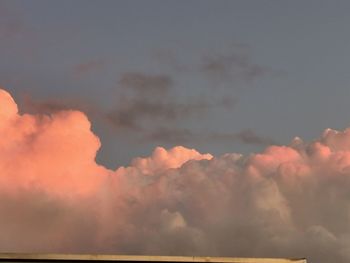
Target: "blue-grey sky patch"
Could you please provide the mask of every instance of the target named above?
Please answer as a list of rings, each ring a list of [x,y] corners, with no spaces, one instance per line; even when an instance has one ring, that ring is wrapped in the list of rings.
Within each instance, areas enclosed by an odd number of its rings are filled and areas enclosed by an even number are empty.
[[[145,76],[167,76],[172,84],[166,87],[166,96],[157,102],[163,109],[191,103],[199,109],[198,102],[210,105],[209,109],[198,115],[187,114],[186,110],[176,111],[176,117],[169,121],[164,118],[158,119],[154,127],[175,127],[180,130],[195,130],[214,131],[224,135],[228,131],[235,134],[248,129],[279,142],[289,142],[296,134],[309,140],[326,127],[342,129],[348,126],[349,70],[350,66],[348,16],[349,2],[307,1],[280,2],[272,1],[199,1],[139,1],[106,1],[102,3],[93,1],[11,1],[1,0],[0,5],[0,34],[2,38],[0,45],[0,85],[11,92],[19,103],[24,94],[30,94],[32,101],[44,103],[48,111],[54,104],[72,108],[93,108],[104,113],[128,108],[133,104],[150,104],[150,96],[145,100],[123,92],[122,78],[129,73]],[[98,155],[99,162],[113,166],[128,163],[133,156],[145,155],[161,142],[152,141],[143,144],[135,143],[134,135],[107,124],[100,114],[89,114],[93,128],[104,144]],[[208,142],[188,142],[188,146],[218,154],[226,152],[251,152],[259,149],[238,141],[229,145],[213,141]],[[224,107],[217,104],[224,99],[234,102],[234,107]],[[156,114],[154,118],[143,117],[148,132]],[[122,96],[126,96],[132,103],[127,107],[122,105]],[[152,90],[154,96],[161,91]],[[45,107],[39,107],[43,113]]]

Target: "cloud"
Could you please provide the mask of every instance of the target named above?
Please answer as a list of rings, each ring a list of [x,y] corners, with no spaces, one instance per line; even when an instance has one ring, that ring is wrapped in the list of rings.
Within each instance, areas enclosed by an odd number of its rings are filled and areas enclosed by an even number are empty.
[[[74,103],[62,100],[63,99],[54,99],[36,100],[29,96],[23,96],[23,107],[25,111],[36,113],[47,114],[51,114],[60,111],[65,110],[69,110],[73,108],[74,104],[75,108],[79,108],[78,103],[76,102]]]
[[[5,138],[0,142],[1,152],[1,184],[11,187],[13,182],[17,182],[19,187],[28,188],[46,188],[53,192],[59,192],[63,189],[81,192],[86,192],[96,184],[98,184],[99,178],[95,177],[95,173],[105,169],[97,165],[94,160],[97,151],[100,146],[100,141],[90,130],[91,124],[83,113],[76,111],[60,111],[50,116],[44,115],[18,115],[17,110],[17,106],[9,94],[1,89],[0,98],[0,112],[1,120],[0,129],[1,135]],[[79,176],[83,176],[86,184],[81,186]],[[76,155],[76,149],[84,149],[83,153]],[[71,161],[66,163],[68,157]]]
[[[8,39],[17,36],[23,32],[24,30],[24,26],[21,22],[17,21],[11,21],[4,23],[0,24],[0,39]]]
[[[206,111],[212,106],[204,101],[181,103],[174,102],[163,100],[130,99],[124,99],[119,104],[118,108],[111,111],[106,114],[107,119],[114,125],[119,128],[124,128],[140,130],[145,120],[153,122],[158,120],[163,121],[174,121],[183,118],[187,118],[194,114],[199,114]]]
[[[30,113],[35,114],[52,114],[57,113],[61,111],[67,111],[77,109],[86,113],[90,116],[97,117],[103,116],[103,110],[92,102],[85,99],[83,100],[80,98],[68,98],[64,97],[50,98],[35,98],[27,94],[22,93],[20,97],[20,101],[22,104],[21,111]]]
[[[260,145],[265,146],[273,144],[278,144],[276,141],[270,138],[263,136],[260,135],[250,129],[246,129],[236,133],[222,133],[214,132],[208,135],[209,138],[213,140],[222,141],[230,141],[228,140],[236,141],[240,141],[241,143],[255,145]]]
[[[3,2],[1,3],[0,4],[0,40],[4,41],[16,38],[26,33],[28,33],[28,29],[20,14],[15,10],[8,5]]]
[[[76,76],[80,76],[84,74],[88,74],[95,71],[102,69],[103,69],[104,65],[105,67],[106,61],[102,59],[94,59],[96,60],[91,60],[81,63],[78,64],[73,67],[73,71]]]
[[[206,112],[210,109],[217,107],[230,108],[234,106],[235,100],[227,96],[216,101],[212,99],[208,100],[205,98],[191,98],[184,102],[179,102],[176,95],[172,93],[173,79],[167,75],[148,75],[141,73],[133,72],[123,73],[118,83],[121,90],[116,101],[115,106],[103,116],[109,123],[118,128],[134,131],[139,131],[144,129],[145,123],[162,122],[173,122],[183,118],[188,118],[194,115],[199,115]]]
[[[192,69],[191,66],[184,64],[186,63],[181,63],[178,59],[178,57],[172,50],[168,49],[163,49],[161,50],[156,50],[152,55],[152,57],[163,65],[167,66],[176,71],[184,73],[185,72],[189,72],[193,71],[193,67]]]
[[[253,131],[249,129],[246,129],[236,133],[208,132],[204,131],[200,132],[194,132],[188,129],[172,128],[160,127],[152,131],[148,132],[144,139],[164,143],[182,143],[202,141],[206,141],[223,142],[227,143],[231,141],[232,142],[240,142],[244,144],[257,145],[265,146],[278,143],[272,139],[265,136],[262,136]]]
[[[213,156],[210,154],[201,154],[193,149],[188,149],[181,146],[177,146],[167,151],[167,150],[161,147],[157,147],[154,151],[151,157],[145,158],[135,158],[132,162],[131,166],[139,170],[143,174],[153,174],[173,168],[179,168],[183,164],[189,160],[194,160],[211,159]]]
[[[69,110],[47,115],[18,114],[17,105],[8,93],[0,90],[0,232],[0,247],[2,252],[60,252],[146,254],[271,257],[307,257],[310,263],[349,262],[350,258],[349,192],[350,186],[350,128],[343,131],[328,129],[318,138],[308,143],[296,137],[289,145],[269,146],[261,152],[244,156],[236,153],[214,156],[179,146],[169,149],[159,147],[148,157],[135,158],[128,167],[120,167],[114,171],[97,164],[94,159],[100,146],[99,138],[91,132],[91,124],[82,112]]]
[[[173,81],[171,77],[167,75],[149,75],[141,73],[135,72],[128,72],[121,75],[119,82],[120,86],[128,89],[132,89],[137,92],[142,94],[146,93],[153,92],[164,94],[170,89],[173,84]]]
[[[250,84],[254,81],[265,76],[278,76],[281,72],[272,69],[266,66],[254,62],[252,58],[252,50],[247,45],[239,44],[234,44],[227,49],[219,52],[214,50],[207,50],[195,58],[196,62],[188,63],[179,60],[177,55],[171,50],[159,50],[154,54],[154,58],[161,63],[180,73],[189,73],[194,74],[201,73],[201,77],[205,77],[212,82],[211,85],[216,84]]]
[[[180,129],[161,127],[157,129],[154,129],[156,130],[150,132],[145,136],[144,140],[149,141],[149,140],[164,143],[185,143],[196,140],[196,136],[197,137],[197,141],[199,136],[193,132],[188,129]]]
[[[222,80],[228,81],[232,81],[236,80],[241,81],[250,82],[271,72],[272,71],[264,67],[259,65],[252,62],[248,54],[244,53],[233,52],[228,54],[208,54],[203,57],[200,67],[200,71],[211,78],[215,79],[217,81]]]
[[[54,113],[63,110],[78,109],[87,113],[91,116],[100,120],[114,129],[118,132],[127,132],[137,133],[147,131],[149,124],[155,126],[167,124],[173,124],[185,119],[188,119],[194,116],[200,117],[214,109],[219,108],[228,110],[233,108],[238,101],[230,95],[209,97],[205,96],[182,98],[173,92],[174,81],[169,75],[163,74],[147,74],[136,72],[126,72],[120,76],[116,90],[116,95],[114,100],[111,105],[103,106],[97,104],[92,101],[85,101],[80,98],[34,98],[27,94],[21,96],[21,101],[23,104],[22,110],[25,112],[47,114]]]

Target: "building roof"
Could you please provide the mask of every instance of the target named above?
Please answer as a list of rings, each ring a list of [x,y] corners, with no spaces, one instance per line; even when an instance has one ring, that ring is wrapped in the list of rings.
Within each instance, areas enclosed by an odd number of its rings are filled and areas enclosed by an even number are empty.
[[[135,255],[116,255],[94,254],[33,254],[11,253],[0,253],[0,262],[58,262],[66,261],[93,262],[127,262],[131,263],[136,262],[176,262],[187,263],[196,262],[205,263],[209,262],[216,263],[306,263],[306,259],[265,258],[243,258],[225,257],[221,257],[179,256],[157,256]]]

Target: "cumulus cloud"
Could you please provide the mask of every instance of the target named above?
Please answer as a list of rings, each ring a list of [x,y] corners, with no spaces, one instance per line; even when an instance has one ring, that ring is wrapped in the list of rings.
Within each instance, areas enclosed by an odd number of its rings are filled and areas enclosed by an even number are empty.
[[[1,89],[0,96],[0,115],[1,119],[0,126],[1,139],[0,143],[1,151],[1,161],[0,165],[1,173],[1,185],[5,187],[20,187],[24,189],[40,188],[45,188],[55,192],[61,192],[62,189],[80,192],[86,192],[94,187],[100,179],[94,175],[106,169],[97,165],[94,160],[97,151],[100,146],[100,141],[90,130],[90,123],[87,118],[83,113],[76,111],[61,111],[50,116],[19,115],[17,107],[10,95]],[[82,178],[87,183],[83,185],[79,185]],[[77,154],[78,149],[82,149],[81,153]]]
[[[296,137],[288,146],[268,146],[263,152],[244,156],[236,153],[214,156],[179,146],[169,149],[158,147],[150,157],[135,158],[130,165],[113,171],[97,164],[94,159],[100,146],[99,138],[91,132],[91,124],[82,112],[69,110],[47,115],[18,114],[17,105],[6,91],[0,90],[0,247],[2,252],[74,252],[228,256],[307,257],[310,263],[338,262],[343,263],[350,261],[350,129],[339,131],[328,129],[317,139],[308,143]]]

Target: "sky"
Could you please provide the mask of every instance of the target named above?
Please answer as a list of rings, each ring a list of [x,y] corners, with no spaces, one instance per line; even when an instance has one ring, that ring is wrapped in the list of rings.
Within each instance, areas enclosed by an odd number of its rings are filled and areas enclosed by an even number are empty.
[[[349,56],[347,51],[350,40],[347,25],[347,1],[292,1],[218,1],[126,1],[73,1],[1,1],[0,55],[1,85],[20,101],[22,110],[40,110],[46,112],[45,108],[72,108],[86,111],[104,145],[98,155],[99,162],[112,168],[128,164],[135,155],[146,155],[155,147],[161,145],[169,147],[179,144],[221,154],[228,152],[249,152],[261,150],[265,146],[263,142],[287,143],[296,135],[310,139],[327,127],[342,129],[348,126],[347,109]],[[134,121],[142,124],[143,128],[133,130],[120,123],[118,112],[128,111],[127,106],[121,106],[124,96],[135,103],[148,100],[150,108],[168,104],[156,115],[146,112]],[[152,77],[168,78],[170,83],[164,83],[168,94],[167,99],[155,89],[141,95],[121,81],[128,73],[131,77],[146,76],[140,82],[152,82]],[[173,116],[167,116],[166,110],[178,112]],[[247,132],[253,140],[243,139]],[[158,96],[157,101],[150,101],[154,94]],[[148,105],[139,105],[138,112]],[[177,109],[186,104],[187,110]]]
[[[170,0],[87,1],[0,0],[0,178],[0,211],[8,216],[0,220],[0,229],[7,232],[0,240],[0,251],[94,252],[203,255],[309,257],[312,262],[327,262],[336,257],[338,262],[348,262],[350,258],[350,196],[350,137],[348,113],[350,54],[349,1],[240,1]],[[19,241],[22,232],[28,234],[25,240]],[[145,239],[153,241],[153,246],[140,241]],[[46,232],[36,237],[35,231]]]

